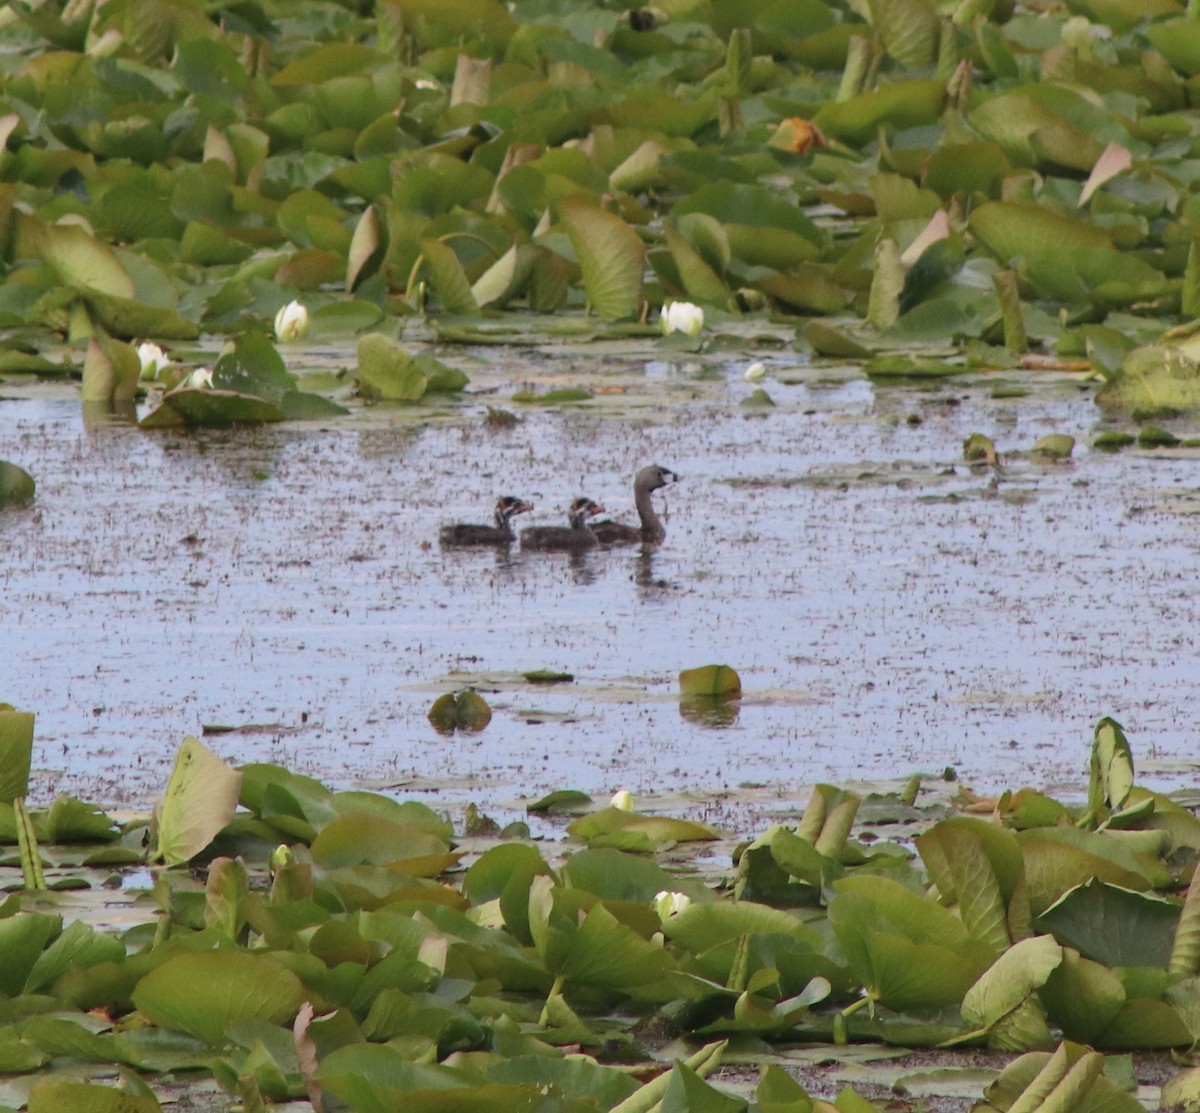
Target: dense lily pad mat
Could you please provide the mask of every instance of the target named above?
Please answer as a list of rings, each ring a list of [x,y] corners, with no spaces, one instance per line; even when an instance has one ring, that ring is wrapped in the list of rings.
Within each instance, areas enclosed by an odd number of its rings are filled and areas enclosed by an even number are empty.
[[[167,791],[171,826],[192,832],[190,873],[158,869],[137,923],[121,932],[63,918],[48,893],[33,894],[42,867],[86,885],[95,872],[145,857],[146,819],[117,824],[96,809],[62,798],[47,811],[26,811],[21,796],[0,808],[0,837],[23,847],[20,874],[0,912],[1,1069],[36,1076],[29,1108],[108,1108],[105,1096],[80,1089],[75,1077],[128,1067],[126,1108],[158,1108],[147,1079],[164,1072],[199,1071],[247,1103],[334,1098],[355,1111],[412,1106],[450,1109],[585,1108],[772,1109],[809,1101],[792,1077],[766,1064],[752,1100],[731,1096],[703,1080],[727,1057],[769,1063],[798,1041],[952,1048],[968,1044],[1023,1054],[987,1090],[986,1101],[1004,1111],[1071,1076],[1069,1108],[1141,1109],[1104,1070],[1104,1051],[1193,1046],[1200,980],[1200,899],[1191,880],[1200,851],[1200,820],[1182,806],[1135,785],[1132,748],[1118,724],[1106,718],[1096,726],[1087,808],[1072,809],[1029,788],[986,801],[963,796],[959,813],[921,812],[917,781],[891,807],[917,816],[915,843],[853,837],[863,799],[849,791],[818,785],[797,824],[770,828],[707,881],[675,849],[717,839],[716,828],[638,813],[628,793],[570,823],[570,844],[538,846],[519,823],[464,850],[448,821],[423,804],[359,791],[336,791],[272,764],[227,771],[235,796],[195,788],[219,780],[222,763],[193,738],[184,743]],[[665,1033],[687,1040],[690,1058],[665,1070],[655,1063]],[[13,736],[18,760],[33,746],[28,730]]]
[[[1083,359],[1115,384],[1103,401],[1117,411],[1195,409],[1197,401],[1187,343],[1138,346],[1126,323],[1189,322],[1200,309],[1200,255],[1195,246],[1196,22],[1176,0],[1026,6],[1006,0],[807,0],[789,5],[680,2],[636,11],[539,0],[443,4],[406,0],[360,5],[253,2],[228,10],[159,0],[148,6],[45,3],[6,9],[0,85],[0,318],[6,367],[71,373],[94,342],[152,337],[177,345],[271,326],[286,340],[298,334],[292,307],[307,307],[319,335],[387,330],[368,343],[357,371],[366,398],[410,401],[435,388],[431,371],[389,348],[397,316],[453,317],[446,335],[469,336],[482,315],[571,312],[633,322],[684,298],[720,315],[843,316],[847,329],[803,329],[801,345],[857,359],[928,336],[989,346],[1010,359],[1028,347]],[[334,416],[336,410],[292,389],[273,399],[168,397],[149,425]]]

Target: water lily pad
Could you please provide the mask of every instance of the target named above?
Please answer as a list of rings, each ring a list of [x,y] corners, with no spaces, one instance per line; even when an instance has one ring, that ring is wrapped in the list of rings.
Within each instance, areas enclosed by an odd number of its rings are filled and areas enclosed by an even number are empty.
[[[11,803],[14,798],[26,796],[31,763],[35,717],[33,713],[15,710],[10,705],[0,705],[0,802]]]
[[[35,1084],[28,1093],[28,1113],[160,1113],[161,1106],[153,1094],[131,1093],[113,1086],[70,1081],[44,1080]]]
[[[1135,441],[1142,448],[1155,448],[1172,447],[1181,443],[1181,439],[1170,431],[1154,425],[1148,425],[1140,429]]]
[[[36,489],[36,483],[32,476],[19,466],[7,461],[0,460],[0,506],[26,503],[33,499]]]
[[[388,401],[413,402],[422,398],[428,387],[428,380],[409,352],[383,333],[369,333],[360,339],[357,346],[358,361],[357,374],[360,389],[367,397]]]
[[[134,990],[132,999],[137,1008],[158,1024],[194,1035],[214,1047],[225,1042],[232,1024],[253,1019],[281,1023],[291,1020],[306,994],[298,978],[281,963],[266,955],[246,952],[203,952],[177,955],[141,979]]]
[[[709,665],[691,669],[682,670],[679,675],[681,694],[689,696],[735,696],[741,693],[741,681],[736,671],[727,665]]]
[[[1074,947],[1087,957],[1109,966],[1168,966],[1180,913],[1179,907],[1163,899],[1102,882],[1097,879],[1072,888],[1042,914],[1039,920],[1064,943]]]
[[[602,318],[616,320],[637,315],[641,308],[645,257],[645,247],[641,239],[627,223],[615,215],[579,199],[568,197],[559,201],[558,210],[578,259],[590,308]]]
[[[916,127],[934,122],[940,114],[945,96],[945,85],[941,82],[929,79],[912,79],[891,85],[876,91],[861,93],[846,100],[825,103],[813,118],[813,122],[827,135],[854,144],[862,144],[874,138],[880,125],[889,124],[896,128]]]
[[[1157,345],[1135,348],[1126,357],[1121,370],[1107,381],[1096,394],[1096,403],[1107,411],[1143,416],[1166,413],[1186,412],[1200,407],[1200,365],[1176,348]]]
[[[552,792],[527,805],[526,810],[532,812],[544,812],[550,814],[577,814],[592,806],[592,796],[579,790],[559,789]]]
[[[1071,457],[1075,444],[1075,438],[1066,434],[1049,434],[1039,439],[1030,450],[1032,454],[1054,459],[1065,459]]]
[[[453,693],[447,693],[435,700],[428,713],[428,718],[437,730],[443,733],[452,733],[456,730],[464,730],[476,732],[484,729],[492,719],[492,712],[486,701],[476,692],[468,689]]]
[[[186,425],[197,426],[213,426],[277,422],[286,419],[281,407],[255,397],[224,391],[181,388],[163,395],[160,406],[140,420],[139,424],[142,429],[168,428]]]
[[[825,322],[814,319],[806,322],[803,328],[804,338],[810,343],[817,354],[831,358],[865,360],[873,356],[874,352],[858,342],[841,330]]]
[[[188,737],[181,743],[163,801],[158,827],[158,839],[155,854],[169,865],[182,865],[206,848],[232,817],[237,805],[242,775],[230,768],[215,754],[194,737]]]

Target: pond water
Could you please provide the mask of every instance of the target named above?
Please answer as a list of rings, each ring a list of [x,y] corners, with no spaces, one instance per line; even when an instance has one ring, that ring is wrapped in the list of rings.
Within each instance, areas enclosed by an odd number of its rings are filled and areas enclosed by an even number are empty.
[[[142,807],[162,790],[179,740],[214,724],[240,728],[205,740],[231,762],[272,760],[340,786],[385,787],[453,809],[471,800],[499,818],[519,814],[522,803],[560,786],[606,795],[622,787],[672,810],[752,829],[766,811],[786,812],[816,782],[877,782],[950,767],[977,792],[1031,786],[1077,796],[1085,783],[1093,721],[1110,714],[1127,728],[1143,785],[1166,789],[1195,784],[1200,765],[1196,734],[1200,457],[1187,451],[1104,454],[1086,448],[1102,423],[1089,388],[1067,375],[1006,372],[1026,397],[996,397],[994,376],[881,386],[845,369],[799,365],[795,355],[767,356],[771,409],[745,407],[744,358],[631,355],[627,345],[562,345],[537,351],[460,349],[441,356],[467,366],[479,398],[445,409],[364,409],[332,422],[179,433],[84,421],[72,388],[3,384],[0,456],[25,466],[40,484],[32,507],[3,511],[0,698],[38,713],[35,758],[38,797],[68,791],[113,807]],[[655,461],[683,475],[666,493],[668,539],[655,551],[621,548],[579,555],[439,549],[439,524],[488,518],[496,496],[509,492],[537,503],[521,524],[560,522],[572,495],[586,493],[629,520],[633,470]],[[721,726],[684,715],[677,697],[680,668],[726,662],[741,673],[746,696]],[[601,386],[597,401],[573,408],[520,407],[522,421],[506,430],[484,424],[484,403],[503,405],[513,377],[538,387]],[[482,734],[441,737],[425,718],[437,693],[475,682],[495,711]],[[975,431],[992,435],[1004,459],[999,470],[964,465],[961,442]],[[1039,463],[1026,450],[1049,431],[1080,438],[1072,460]],[[516,674],[541,667],[572,672],[573,684],[530,686]],[[309,360],[336,365],[339,353],[313,351]]]

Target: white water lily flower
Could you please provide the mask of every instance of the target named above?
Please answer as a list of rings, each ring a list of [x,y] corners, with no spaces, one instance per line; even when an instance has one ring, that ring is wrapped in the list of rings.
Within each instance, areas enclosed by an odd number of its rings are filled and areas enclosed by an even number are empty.
[[[685,910],[692,902],[691,898],[681,892],[664,890],[657,893],[652,903],[661,920],[665,920]]]
[[[199,368],[190,373],[186,381],[187,388],[196,390],[213,389],[213,370],[206,368]]]
[[[634,802],[632,794],[628,791],[623,789],[615,793],[611,799],[610,806],[617,809],[625,811],[634,811]]]
[[[766,371],[765,365],[760,361],[755,361],[748,366],[744,372],[744,380],[751,382],[756,382],[761,380],[765,377]]]
[[[138,345],[136,350],[140,364],[140,379],[145,380],[151,380],[156,379],[161,371],[173,364],[164,349],[148,340]]]
[[[673,302],[663,307],[660,317],[660,329],[664,336],[677,331],[693,336],[698,335],[704,326],[704,312],[699,306],[688,302]]]
[[[274,328],[276,336],[279,341],[290,341],[304,338],[308,334],[309,322],[309,315],[307,310],[300,302],[293,300],[279,310],[274,319]]]

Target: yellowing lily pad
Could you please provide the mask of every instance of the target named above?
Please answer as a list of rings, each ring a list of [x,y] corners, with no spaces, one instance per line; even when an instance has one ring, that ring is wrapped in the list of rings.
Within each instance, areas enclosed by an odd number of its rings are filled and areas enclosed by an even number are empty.
[[[692,669],[682,670],[679,675],[681,693],[686,696],[709,696],[726,697],[738,695],[741,691],[741,681],[736,671],[727,665],[709,665]]]

